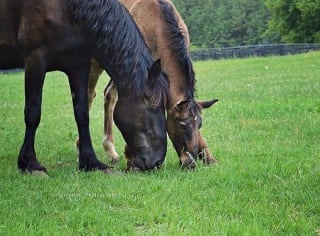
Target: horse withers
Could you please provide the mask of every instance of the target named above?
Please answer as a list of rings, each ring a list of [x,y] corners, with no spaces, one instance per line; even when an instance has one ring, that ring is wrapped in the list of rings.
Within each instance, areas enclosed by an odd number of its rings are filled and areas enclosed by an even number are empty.
[[[139,30],[125,8],[116,0],[93,0],[89,1],[75,0],[2,0],[0,4],[0,20],[5,23],[0,25],[0,69],[5,68],[25,67],[25,135],[18,159],[18,168],[24,172],[47,172],[46,168],[38,162],[34,147],[36,131],[40,122],[41,115],[42,89],[46,72],[50,71],[59,70],[67,75],[71,91],[75,118],[77,124],[80,141],[79,146],[79,168],[86,171],[99,170],[110,172],[110,167],[98,160],[92,146],[89,128],[88,99],[88,79],[90,68],[90,61],[93,56],[112,78],[118,89],[119,100],[122,106],[126,107],[135,119],[127,119],[116,111],[115,118],[128,146],[137,158],[136,167],[145,170],[154,168],[161,164],[165,157],[167,143],[166,142],[165,107],[167,90],[169,85],[165,74],[160,71],[160,62],[154,63],[149,51]],[[159,142],[150,142],[147,138],[151,134]]]
[[[187,26],[172,3],[166,0],[121,0],[121,3],[127,8],[143,34],[150,51],[154,59],[160,58],[162,63],[162,67],[168,76],[170,83],[170,97],[167,109],[167,131],[177,153],[179,157],[180,163],[183,167],[193,168],[198,155],[207,164],[216,163],[216,160],[210,152],[206,141],[200,132],[202,122],[201,115],[201,109],[209,107],[217,101],[217,98],[206,102],[197,102],[194,97],[195,85],[195,76],[191,60],[189,54],[189,36]],[[104,138],[103,145],[105,150],[111,158],[113,163],[118,162],[119,156],[114,147],[112,127],[112,116],[117,99],[117,93],[116,88],[113,84],[109,84],[105,91],[105,111]],[[93,59],[89,81],[89,102],[91,103],[95,95],[94,89],[98,78],[102,70],[97,63]],[[128,148],[124,149],[130,166],[134,157]]]

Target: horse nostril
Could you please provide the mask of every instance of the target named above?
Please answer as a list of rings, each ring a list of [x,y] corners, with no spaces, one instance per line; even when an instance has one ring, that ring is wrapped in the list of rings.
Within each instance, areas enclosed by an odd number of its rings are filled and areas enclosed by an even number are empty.
[[[161,159],[143,159],[144,163],[144,168],[143,170],[150,170],[156,169],[160,168],[163,162],[163,160]],[[142,169],[140,167],[141,171]]]
[[[156,162],[154,166],[155,166],[155,168],[159,169],[162,165],[164,163],[162,162],[164,161],[160,160]]]
[[[142,171],[145,171],[146,169],[145,162],[143,158],[135,158],[134,162],[134,166],[138,168]]]

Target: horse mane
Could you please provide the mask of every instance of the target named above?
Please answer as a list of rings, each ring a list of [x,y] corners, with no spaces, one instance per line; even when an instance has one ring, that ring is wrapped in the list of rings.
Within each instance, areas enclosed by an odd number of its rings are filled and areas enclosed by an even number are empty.
[[[190,101],[194,100],[195,86],[195,74],[193,68],[191,59],[189,55],[188,47],[185,39],[178,24],[177,20],[175,16],[173,7],[168,1],[162,0],[158,0],[159,5],[162,13],[165,19],[167,27],[167,31],[170,38],[169,39],[171,42],[171,48],[180,64],[182,68],[181,68],[185,73],[186,77],[185,77],[187,85],[187,99]]]
[[[93,50],[93,55],[102,66],[114,80],[119,92],[124,90],[131,95],[141,98],[145,93],[145,88],[148,78],[148,72],[151,67],[153,60],[147,47],[143,37],[137,26],[126,9],[120,4],[118,0],[92,0],[88,1],[80,0],[67,0],[67,9],[71,14],[72,20],[79,25],[86,38],[90,43]]]
[[[151,84],[150,85],[151,93],[149,97],[150,97],[150,106],[152,107],[156,107],[162,105],[165,107],[168,107],[169,103],[169,80],[167,76],[164,72],[161,72],[161,75],[162,79],[153,79]]]

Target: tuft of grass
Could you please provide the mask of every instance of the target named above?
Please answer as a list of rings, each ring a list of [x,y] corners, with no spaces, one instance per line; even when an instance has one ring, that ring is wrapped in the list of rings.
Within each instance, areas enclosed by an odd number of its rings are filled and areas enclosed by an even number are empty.
[[[77,131],[73,116],[71,97],[66,77],[60,72],[48,73],[43,94],[42,119],[36,138],[36,150],[39,161],[47,167],[50,177],[22,175],[16,169],[17,155],[24,136],[23,110],[24,102],[23,73],[0,74],[0,156],[1,160],[0,181],[0,235],[298,235],[320,235],[320,163],[320,110],[320,52],[281,57],[273,57],[194,62],[197,80],[197,98],[201,100],[219,98],[219,102],[211,108],[203,111],[203,125],[202,132],[219,162],[217,167],[206,166],[199,162],[194,172],[180,169],[177,156],[170,142],[165,163],[160,170],[143,173],[124,173],[125,162],[122,153],[120,165],[114,168],[114,173],[108,177],[99,172],[87,173],[77,171],[77,153],[74,147]],[[102,147],[103,117],[103,91],[108,79],[105,75],[98,83],[97,96],[90,114],[90,125],[93,143],[100,160],[108,162]],[[124,143],[120,133],[116,130],[116,147],[121,154]]]

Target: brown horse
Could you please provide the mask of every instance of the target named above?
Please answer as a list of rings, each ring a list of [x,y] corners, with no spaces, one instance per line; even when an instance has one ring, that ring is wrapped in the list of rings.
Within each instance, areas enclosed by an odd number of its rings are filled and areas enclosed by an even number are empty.
[[[201,108],[207,108],[217,101],[216,99],[206,102],[195,102],[194,95],[195,78],[191,60],[189,56],[189,36],[187,27],[174,6],[170,1],[162,0],[122,0],[121,3],[127,8],[143,34],[144,37],[154,59],[160,58],[162,63],[162,67],[168,76],[170,83],[170,97],[169,104],[167,108],[167,131],[176,151],[179,156],[180,162],[184,167],[194,167],[197,154],[208,164],[217,162],[209,150],[205,140],[199,130],[201,126]],[[112,129],[112,116],[117,100],[117,94],[116,87],[111,82],[105,90],[105,119],[104,138],[103,145],[106,152],[111,156],[112,162],[117,162],[119,156],[115,150]],[[92,60],[91,73],[89,79],[89,99],[90,105],[95,95],[95,87],[98,78],[102,70],[96,62]],[[133,164],[134,155],[126,148],[126,155],[129,167]]]
[[[110,171],[108,166],[98,160],[92,146],[89,128],[88,99],[88,79],[90,68],[90,61],[93,56],[113,79],[118,89],[119,97],[119,105],[114,114],[115,121],[123,135],[130,150],[136,157],[135,166],[142,170],[151,169],[161,165],[165,157],[166,151],[166,129],[165,110],[166,98],[169,87],[166,75],[161,72],[159,61],[154,63],[151,55],[138,28],[125,8],[116,0],[92,0],[88,1],[78,0],[2,0],[0,4],[0,20],[4,23],[0,25],[0,69],[25,66],[25,123],[26,127],[24,140],[18,158],[18,168],[24,172],[47,172],[46,168],[38,162],[34,148],[35,136],[41,115],[42,89],[46,72],[56,70],[60,70],[68,76],[72,97],[75,118],[80,139],[79,152],[79,168],[86,171],[95,170]],[[127,109],[128,116],[135,119],[128,119],[122,115],[122,109]]]

